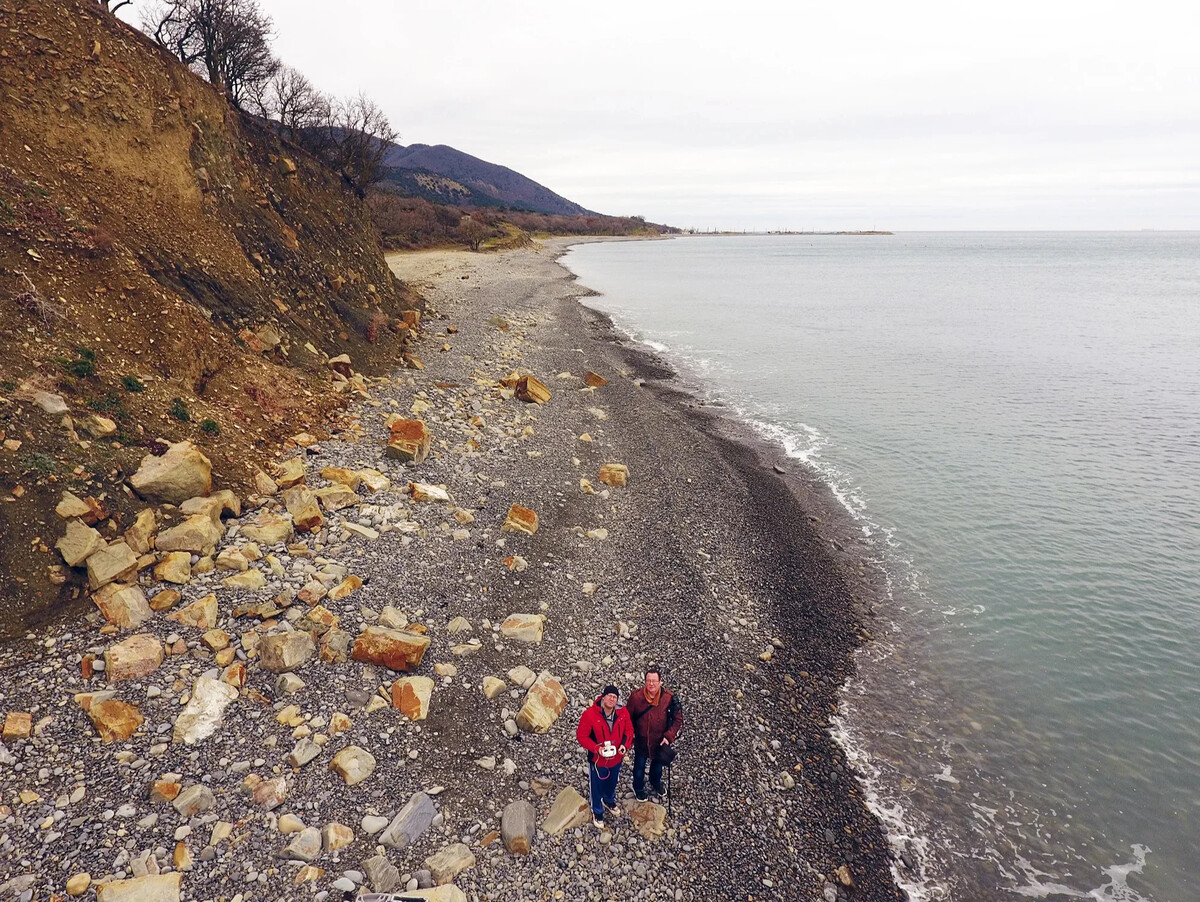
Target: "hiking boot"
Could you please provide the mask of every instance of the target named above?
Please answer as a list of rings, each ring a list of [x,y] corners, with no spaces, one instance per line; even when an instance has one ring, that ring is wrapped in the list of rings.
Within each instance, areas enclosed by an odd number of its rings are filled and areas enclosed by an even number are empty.
[[[615,802],[611,804],[606,801],[602,802],[605,811],[615,813],[619,812],[619,806]]]
[[[666,795],[665,789],[661,783],[651,783],[651,791],[656,795],[662,797]]]
[[[593,816],[593,824],[596,829],[600,830],[604,830],[606,827],[605,821],[601,818]]]
[[[638,801],[644,801],[648,800],[648,796],[644,790],[635,790],[635,796]]]

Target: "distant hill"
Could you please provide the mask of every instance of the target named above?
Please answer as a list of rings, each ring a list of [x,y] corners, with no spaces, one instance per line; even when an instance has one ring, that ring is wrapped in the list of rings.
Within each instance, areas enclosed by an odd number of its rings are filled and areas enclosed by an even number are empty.
[[[590,211],[509,168],[488,162],[445,145],[412,144],[406,147],[397,145],[389,149],[384,158],[384,164],[390,171],[387,178],[401,193],[423,198],[432,202],[460,206],[476,206],[503,207],[554,215],[596,215]]]

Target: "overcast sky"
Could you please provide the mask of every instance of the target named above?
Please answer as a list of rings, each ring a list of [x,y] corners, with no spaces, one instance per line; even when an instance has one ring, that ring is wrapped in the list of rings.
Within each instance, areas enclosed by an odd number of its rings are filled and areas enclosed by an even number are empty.
[[[1200,228],[1200,6],[1193,2],[928,2],[663,2],[605,2],[322,0],[259,0],[276,24],[278,54],[328,91],[342,95],[365,90],[385,108],[403,143],[445,144],[521,172],[590,209],[700,228],[883,229]]]

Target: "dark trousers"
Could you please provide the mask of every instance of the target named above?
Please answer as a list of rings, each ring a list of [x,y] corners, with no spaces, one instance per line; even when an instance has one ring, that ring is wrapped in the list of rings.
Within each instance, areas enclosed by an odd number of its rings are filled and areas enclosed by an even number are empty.
[[[649,768],[651,785],[657,788],[662,786],[662,764],[656,758],[652,759],[646,754],[635,748],[633,771],[633,785],[635,794],[640,796],[645,794],[645,774],[647,762],[651,762]]]
[[[616,794],[618,779],[621,767],[620,763],[610,767],[601,766],[591,761],[589,765],[590,785],[590,799],[592,809],[595,819],[604,820],[604,803],[612,807],[616,806]]]

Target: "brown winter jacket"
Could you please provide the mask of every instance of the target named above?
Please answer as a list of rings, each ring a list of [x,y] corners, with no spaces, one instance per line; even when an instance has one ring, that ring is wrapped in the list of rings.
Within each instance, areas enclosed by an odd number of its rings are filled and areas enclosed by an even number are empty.
[[[672,744],[683,724],[682,710],[677,707],[673,723],[667,724],[667,710],[673,698],[673,693],[664,687],[660,691],[657,705],[650,705],[646,698],[644,687],[638,687],[629,697],[626,707],[633,721],[635,736],[635,748],[639,753],[650,756],[658,749],[664,736]]]

